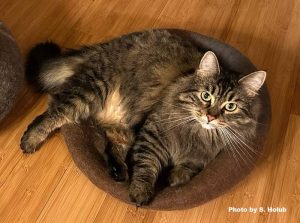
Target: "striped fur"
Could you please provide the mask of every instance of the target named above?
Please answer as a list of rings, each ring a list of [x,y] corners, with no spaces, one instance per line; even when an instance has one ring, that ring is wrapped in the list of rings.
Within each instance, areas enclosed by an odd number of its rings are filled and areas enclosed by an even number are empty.
[[[197,102],[199,98],[194,90],[191,96],[188,92],[198,87],[197,82],[186,85],[184,80],[190,80],[194,75],[188,75],[191,71],[199,71],[198,66],[203,54],[190,43],[164,30],[152,30],[143,32],[134,33],[103,43],[61,53],[57,47],[51,43],[39,45],[31,51],[27,65],[28,75],[31,71],[36,76],[34,81],[33,77],[27,78],[35,83],[40,84],[39,88],[48,93],[51,99],[47,110],[29,125],[21,140],[21,149],[26,153],[34,153],[49,135],[55,130],[66,124],[78,123],[86,119],[92,119],[99,131],[105,131],[111,146],[108,150],[111,174],[117,180],[124,180],[128,178],[127,167],[125,160],[129,149],[135,142],[135,128],[158,103],[163,110],[156,109],[154,114],[150,116],[142,130],[145,140],[140,133],[134,147],[135,157],[141,156],[140,165],[147,167],[155,165],[158,170],[169,164],[176,157],[181,158],[180,150],[175,150],[171,160],[170,152],[164,153],[164,146],[168,147],[167,151],[172,148],[179,148],[182,142],[188,142],[189,146],[193,146],[193,140],[194,134],[179,140],[171,140],[176,144],[172,145],[165,144],[168,137],[161,139],[156,135],[164,134],[161,131],[166,131],[168,126],[162,130],[163,125],[156,129],[148,127],[166,118],[158,116],[168,111],[173,112],[173,108],[162,106],[161,101],[167,101],[174,96],[168,95],[164,99],[163,92],[175,93],[179,83],[178,90],[185,86],[184,90],[177,101],[169,101],[168,103],[188,106],[191,101]],[[209,131],[205,131],[211,145],[218,144],[214,141],[215,136]],[[206,157],[205,165],[217,152],[212,150],[208,155],[204,153],[199,155]],[[242,86],[254,82],[251,77],[236,85]],[[155,180],[159,172],[153,171],[147,182]],[[49,56],[41,55],[47,45]],[[237,120],[243,120],[238,113],[236,113]],[[155,152],[157,156],[146,155],[142,155]],[[203,83],[211,78],[200,79]],[[140,168],[136,173],[141,172],[144,168]],[[201,74],[210,74],[209,70]],[[185,168],[194,169],[185,164]],[[245,101],[245,106],[252,105]],[[147,192],[152,191],[153,184],[150,188]],[[151,145],[146,141],[154,141]],[[220,87],[216,92],[223,91]],[[213,69],[219,71],[218,66]],[[196,174],[193,169],[191,175]],[[206,63],[207,66],[215,63]],[[196,76],[202,76],[198,72]],[[215,55],[211,57],[216,60]],[[192,133],[195,128],[191,128]],[[147,147],[151,147],[148,152]],[[133,160],[138,162],[138,158]]]
[[[148,203],[153,196],[156,183],[158,177],[164,169],[171,169],[168,180],[171,186],[175,186],[183,184],[187,182],[210,162],[214,159],[219,152],[227,146],[229,146],[241,155],[240,146],[244,146],[242,153],[246,153],[251,154],[251,139],[255,134],[257,123],[254,117],[255,108],[258,104],[256,98],[251,94],[249,94],[248,88],[239,83],[238,74],[226,71],[220,71],[217,61],[206,61],[211,60],[213,53],[209,52],[203,56],[201,62],[205,63],[205,70],[201,71],[201,63],[199,69],[192,75],[179,78],[165,89],[162,99],[154,108],[137,136],[136,140],[131,153],[131,160],[133,168],[132,173],[132,177],[129,192],[131,200],[138,205],[144,205]],[[264,81],[264,72],[258,72],[259,76],[255,73],[248,75],[247,83],[253,77],[260,87]],[[215,100],[205,101],[201,96],[201,92],[210,91],[211,97]],[[229,111],[224,108],[229,101],[237,104],[237,108],[233,111]]]

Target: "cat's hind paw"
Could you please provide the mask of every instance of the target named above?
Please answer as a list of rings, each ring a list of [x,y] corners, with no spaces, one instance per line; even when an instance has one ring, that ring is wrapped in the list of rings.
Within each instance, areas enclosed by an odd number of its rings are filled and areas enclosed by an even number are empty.
[[[32,135],[28,133],[30,132],[25,132],[21,139],[20,145],[21,149],[23,152],[24,153],[30,154],[36,152],[38,149],[40,144],[41,144],[40,140],[38,140],[38,138],[31,136]]]

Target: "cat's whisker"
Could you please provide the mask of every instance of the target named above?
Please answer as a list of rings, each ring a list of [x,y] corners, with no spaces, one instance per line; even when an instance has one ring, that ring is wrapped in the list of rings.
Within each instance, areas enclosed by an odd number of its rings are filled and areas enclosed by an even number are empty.
[[[245,151],[245,148],[243,147],[238,147],[238,150],[242,152],[240,153],[242,153],[246,156],[243,157],[247,158],[248,162],[248,163],[245,164],[252,164],[250,165],[255,166],[255,164],[253,160],[252,158],[251,160],[251,155],[247,155],[244,151]]]
[[[232,133],[231,134],[235,136],[237,140],[238,140],[243,144],[253,153],[257,155],[261,154],[260,152],[255,150],[249,145],[244,141],[240,138],[242,138],[247,141],[251,143],[251,142],[244,137],[239,133],[233,130],[232,128],[228,127],[227,130],[228,130]]]
[[[250,165],[255,166],[255,163],[253,159],[253,156],[250,155],[247,151],[248,150],[244,147],[239,147],[240,151],[242,151],[245,155],[245,157],[249,160],[249,164],[252,164]],[[243,151],[247,152],[247,154],[249,154],[248,157]]]
[[[222,141],[226,146],[228,142],[229,145],[230,141],[228,139],[228,138],[225,134],[223,128],[217,128],[217,130],[219,130],[222,136]],[[225,139],[225,143],[224,141]]]
[[[229,148],[228,146],[226,150],[225,148],[225,152],[226,152],[233,157],[234,160],[240,169],[241,166],[240,161],[239,160],[235,154],[234,150]]]
[[[192,117],[186,116],[188,117],[177,117],[173,119],[164,120],[166,121],[166,125],[168,123],[172,124],[170,123],[176,123],[190,119]],[[161,123],[160,119],[159,122]],[[164,121],[163,119],[162,121]]]
[[[229,131],[228,133],[231,139],[238,145],[239,145],[239,149],[241,147],[243,147],[243,145],[239,139],[239,138],[235,136],[237,135],[231,134],[233,133]],[[226,131],[228,131],[227,129]]]
[[[153,120],[150,122],[157,123],[163,123],[167,124],[168,122],[172,123],[171,122],[179,120],[186,118],[187,118],[190,116],[184,117],[181,116],[185,115],[179,112],[171,112],[169,113],[164,113],[164,115],[168,115],[168,117],[159,119],[160,120],[153,121]],[[174,115],[174,117],[172,116],[170,115]]]
[[[172,127],[166,130],[168,131],[172,129],[176,128],[183,125],[184,124],[185,124],[195,119],[193,118],[189,118],[191,119],[187,119],[183,120],[180,122],[172,126],[170,126]]]
[[[235,136],[233,136],[229,131],[228,133],[231,138],[235,143],[238,146],[234,149],[238,150],[236,151],[241,154],[242,153],[247,160],[250,161],[250,162],[253,166],[254,164],[251,158],[252,156],[248,151],[241,143],[242,142],[239,142]]]
[[[230,140],[231,142],[232,147],[233,145],[232,151],[236,152],[241,159],[245,164],[247,164],[247,160],[244,159],[247,158],[248,158],[247,155],[243,154],[245,153],[242,154],[239,150],[240,145],[239,145],[237,141],[233,139],[231,135],[228,131],[227,132],[225,128],[224,131]],[[245,155],[245,158],[244,157]]]
[[[237,156],[233,145],[232,146],[232,142],[229,139],[227,135],[221,127],[220,129],[219,129],[222,134],[224,138],[227,143],[226,142],[225,146],[227,149],[226,151],[228,152],[227,150],[230,150],[231,152],[231,153],[229,152],[229,155],[230,153],[236,162],[239,167],[241,167],[240,161],[239,160]]]
[[[179,127],[192,121],[196,119],[193,117],[189,117],[188,119],[184,119],[182,122],[182,120],[178,123],[174,125],[162,132],[163,133],[167,132],[175,128]]]
[[[222,139],[221,139],[225,146],[226,147],[228,147],[228,144],[230,144],[230,141],[229,141],[227,136],[225,134],[222,128],[218,128],[217,131],[219,131],[221,135]]]
[[[229,127],[226,129],[238,140],[244,145],[251,151],[255,152],[255,150],[253,150],[253,148],[244,141],[246,141],[250,143],[251,145],[251,141],[246,138],[239,133],[233,129]]]
[[[242,135],[237,131],[231,127],[229,126],[227,126],[226,129],[229,130],[230,130],[241,138],[250,143],[252,142],[244,136]]]
[[[233,142],[236,142],[234,143],[238,146],[234,149],[236,149],[238,153],[242,153],[247,160],[249,160],[252,165],[254,165],[253,159],[250,158],[253,157],[249,152],[243,145],[240,141],[239,138],[238,138],[230,132],[228,132],[228,129],[225,129],[225,131],[227,131],[229,136]]]

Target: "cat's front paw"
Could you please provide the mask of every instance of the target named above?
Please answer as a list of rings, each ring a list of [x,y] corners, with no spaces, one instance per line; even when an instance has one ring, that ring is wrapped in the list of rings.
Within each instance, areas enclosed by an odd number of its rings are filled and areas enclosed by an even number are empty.
[[[169,185],[172,186],[172,187],[181,185],[187,183],[191,178],[191,174],[184,169],[178,168],[174,168],[169,177]]]
[[[24,154],[25,153],[34,153],[38,148],[40,144],[40,142],[37,138],[33,137],[28,131],[26,132],[25,132],[21,139],[21,141],[20,146]]]
[[[130,200],[136,204],[136,206],[138,206],[147,205],[150,201],[153,196],[154,192],[153,188],[152,187],[136,183],[132,183],[130,186],[129,190],[129,194]]]

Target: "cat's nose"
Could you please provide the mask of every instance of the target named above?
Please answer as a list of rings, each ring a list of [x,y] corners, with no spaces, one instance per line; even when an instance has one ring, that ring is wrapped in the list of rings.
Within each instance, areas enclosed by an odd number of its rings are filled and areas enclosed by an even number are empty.
[[[208,114],[207,115],[208,122],[210,122],[216,119],[216,117]]]

